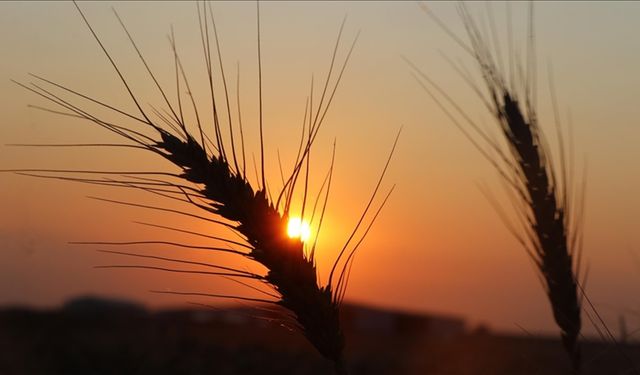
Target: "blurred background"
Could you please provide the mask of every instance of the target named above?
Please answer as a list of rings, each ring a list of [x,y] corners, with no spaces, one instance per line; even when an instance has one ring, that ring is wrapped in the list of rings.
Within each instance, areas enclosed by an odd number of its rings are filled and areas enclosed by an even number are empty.
[[[397,188],[359,251],[347,291],[346,328],[354,369],[361,364],[363,373],[409,371],[441,373],[526,373],[544,358],[562,367],[553,321],[543,288],[527,255],[503,225],[477,185],[486,185],[506,208],[498,176],[415,81],[403,57],[412,61],[445,89],[476,120],[491,130],[491,119],[478,98],[449,64],[447,58],[472,64],[467,54],[413,2],[267,2],[260,4],[267,177],[276,189],[279,185],[278,154],[286,171],[292,167],[313,76],[315,98],[319,98],[342,19],[348,15],[337,59],[342,62],[353,38],[361,33],[315,146],[310,190],[317,191],[329,167],[332,145],[336,140],[336,164],[327,216],[318,242],[318,276],[323,280],[366,204],[400,126],[402,138],[382,188]],[[98,247],[68,245],[69,241],[115,241],[157,239],[194,242],[193,238],[132,223],[138,221],[176,226],[214,235],[224,233],[198,221],[88,199],[95,196],[180,208],[143,192],[2,174],[0,180],[0,305],[4,307],[0,333],[7,373],[47,373],[63,357],[58,373],[87,372],[95,362],[76,350],[109,353],[106,369],[115,357],[144,366],[130,371],[158,372],[170,362],[206,373],[249,361],[248,374],[266,366],[267,349],[282,354],[282,363],[326,367],[295,333],[261,320],[234,321],[227,312],[250,307],[218,305],[215,300],[152,294],[148,290],[173,290],[250,295],[254,293],[224,279],[136,270],[100,270],[93,266],[123,263],[120,258],[97,252]],[[563,125],[571,128],[577,177],[586,169],[586,215],[584,219],[584,262],[589,296],[614,336],[631,343],[640,324],[640,265],[638,241],[640,198],[638,106],[633,102],[640,94],[638,23],[640,4],[631,2],[543,2],[535,4],[540,122],[556,149],[548,77],[551,66]],[[132,112],[136,109],[71,2],[1,2],[0,7],[0,44],[6,52],[0,62],[0,169],[33,168],[112,170],[171,170],[164,161],[136,150],[97,148],[26,148],[6,146],[15,143],[64,143],[117,142],[118,138],[88,123],[27,107],[52,105],[10,81],[32,82],[31,72]],[[167,37],[172,26],[198,105],[207,107],[207,84],[195,3],[169,2],[85,3],[79,5],[145,105],[162,103],[110,8],[116,7],[163,86],[174,87],[173,57]],[[235,99],[237,74],[248,150],[259,151],[255,2],[217,2],[213,4],[225,67]],[[467,5],[480,18],[493,11],[503,43],[507,37],[506,19],[511,19],[515,44],[525,50],[528,5],[498,3]],[[426,3],[456,35],[466,35],[454,3]],[[592,345],[583,356],[626,366],[614,349]],[[440,369],[428,358],[458,358],[470,358],[457,364],[469,369]],[[428,344],[442,325],[450,346]],[[177,255],[175,248],[141,246],[140,251]],[[80,296],[101,296],[87,301],[89,312],[69,302]],[[178,253],[186,259],[208,259],[212,255],[188,250]],[[188,302],[213,304],[224,310],[195,309]],[[497,352],[514,360],[495,360],[507,368],[492,368]],[[595,327],[585,321],[585,335],[598,338]],[[173,349],[176,335],[185,342],[179,353]],[[215,261],[233,265],[235,259],[216,256]],[[430,357],[419,352],[425,348],[439,353]],[[250,338],[227,341],[229,337],[246,334]],[[22,336],[36,340],[16,345]],[[267,372],[301,371],[291,367]],[[530,336],[554,338],[523,340]]]

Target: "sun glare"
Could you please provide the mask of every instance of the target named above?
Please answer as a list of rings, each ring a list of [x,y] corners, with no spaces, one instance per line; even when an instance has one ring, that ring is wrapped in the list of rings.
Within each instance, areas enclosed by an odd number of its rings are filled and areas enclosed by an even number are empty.
[[[287,233],[290,238],[298,238],[305,243],[311,236],[311,229],[309,223],[297,217],[293,217],[289,219],[287,229]]]

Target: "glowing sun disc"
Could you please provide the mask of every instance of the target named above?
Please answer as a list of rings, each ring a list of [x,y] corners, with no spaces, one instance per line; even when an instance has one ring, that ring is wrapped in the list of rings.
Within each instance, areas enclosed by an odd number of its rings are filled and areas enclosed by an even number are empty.
[[[287,233],[290,238],[298,238],[305,243],[311,236],[311,229],[309,223],[300,219],[301,218],[293,217],[289,219],[287,229]]]

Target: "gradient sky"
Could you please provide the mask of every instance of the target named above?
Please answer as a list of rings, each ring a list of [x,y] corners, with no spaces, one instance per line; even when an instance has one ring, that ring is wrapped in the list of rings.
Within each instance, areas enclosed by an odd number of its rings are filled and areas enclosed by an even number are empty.
[[[267,2],[261,5],[266,157],[270,181],[278,185],[277,149],[286,165],[294,156],[312,73],[318,86],[325,77],[336,35],[344,15],[348,15],[339,60],[358,31],[362,33],[316,145],[313,181],[316,190],[328,167],[333,139],[337,140],[336,171],[318,261],[322,280],[365,205],[399,127],[404,126],[400,144],[382,188],[398,187],[358,253],[346,299],[387,307],[461,315],[473,323],[486,323],[498,329],[555,332],[548,303],[529,258],[506,229],[477,186],[486,184],[504,204],[498,176],[414,80],[401,56],[407,56],[444,87],[478,122],[493,125],[477,99],[441,55],[469,62],[463,51],[412,2]],[[553,131],[546,67],[551,64],[562,118],[572,118],[576,164],[587,166],[587,186],[584,259],[589,272],[587,289],[591,299],[613,330],[624,313],[631,331],[640,327],[640,194],[639,144],[640,50],[640,2],[542,2],[535,5],[538,50],[540,116],[543,127]],[[170,216],[88,200],[89,195],[158,203],[153,197],[129,191],[0,174],[0,304],[57,305],[70,296],[93,293],[136,299],[155,306],[182,303],[186,300],[148,294],[150,288],[228,293],[239,289],[225,280],[139,271],[97,270],[92,266],[122,262],[119,258],[94,252],[95,248],[67,245],[72,240],[181,239],[177,236],[134,225],[133,219],[212,231],[206,225]],[[4,51],[0,64],[0,169],[21,168],[165,169],[168,165],[144,153],[119,149],[43,149],[6,147],[5,143],[109,142],[117,139],[89,124],[26,107],[47,103],[9,81],[29,82],[33,72],[128,109],[133,108],[119,81],[70,2],[0,2],[0,45]],[[163,83],[171,86],[173,63],[166,36],[173,25],[186,70],[193,75],[195,93],[207,93],[194,3],[146,2],[114,4]],[[257,79],[254,2],[214,3],[227,73],[234,78],[239,61],[243,117],[248,135],[247,146],[256,153]],[[149,102],[160,103],[107,3],[79,3],[138,91]],[[464,32],[453,3],[433,3],[429,7],[460,36]],[[522,36],[526,26],[526,6],[512,6],[515,36]],[[492,5],[500,26],[504,24],[504,5]],[[484,12],[484,6],[472,3],[472,11]],[[210,255],[190,254],[186,256],[201,259]]]

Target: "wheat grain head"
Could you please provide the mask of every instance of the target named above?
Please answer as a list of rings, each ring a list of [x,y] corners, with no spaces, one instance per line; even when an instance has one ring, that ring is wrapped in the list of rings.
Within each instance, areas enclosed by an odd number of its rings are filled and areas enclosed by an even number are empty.
[[[408,60],[418,81],[455,124],[497,171],[503,180],[518,216],[520,228],[513,225],[496,202],[492,201],[507,227],[527,251],[540,274],[556,323],[560,329],[562,341],[575,373],[580,373],[581,353],[578,340],[581,328],[581,294],[578,287],[581,239],[582,191],[571,191],[572,182],[561,130],[557,128],[559,141],[558,164],[553,162],[547,140],[539,124],[536,109],[536,74],[533,23],[533,7],[529,11],[529,22],[526,64],[522,64],[516,55],[511,34],[511,24],[508,25],[508,49],[507,63],[503,63],[493,16],[488,4],[488,28],[481,28],[464,4],[459,4],[458,11],[467,33],[469,45],[456,35],[436,16],[424,6],[423,10],[472,57],[482,77],[484,87],[478,87],[462,66],[449,62],[478,96],[497,124],[504,143],[493,140],[438,84]],[[507,4],[508,22],[512,21]]]
[[[104,185],[139,189],[167,198],[180,200],[206,212],[200,215],[136,203],[102,199],[109,202],[191,216],[229,229],[242,239],[238,241],[155,224],[147,225],[221,240],[228,247],[204,247],[159,241],[87,242],[82,244],[107,245],[159,244],[230,253],[257,262],[267,270],[262,274],[227,266],[123,251],[105,251],[113,254],[175,264],[204,267],[208,270],[181,269],[154,265],[110,265],[102,268],[131,268],[213,275],[229,278],[255,289],[260,289],[244,283],[254,282],[272,289],[265,299],[202,293],[159,291],[163,293],[231,298],[279,305],[288,311],[289,322],[298,327],[311,344],[326,358],[334,362],[337,373],[347,373],[343,356],[344,339],[339,320],[339,308],[344,296],[354,255],[391,192],[379,204],[377,211],[370,212],[395,146],[395,142],[379,181],[358,223],[336,259],[326,286],[319,283],[314,257],[316,243],[307,247],[299,238],[289,238],[286,233],[291,204],[297,189],[303,191],[303,212],[306,206],[310,167],[309,154],[325,116],[333,99],[356,42],[355,38],[340,68],[336,67],[336,57],[343,29],[338,34],[326,81],[316,108],[308,99],[300,145],[293,168],[275,199],[270,196],[265,177],[262,113],[262,67],[260,63],[260,31],[258,3],[258,34],[260,169],[254,184],[247,176],[244,139],[239,102],[237,120],[232,119],[226,78],[211,3],[198,4],[198,17],[210,91],[213,123],[209,129],[203,124],[172,34],[170,41],[174,56],[176,91],[176,100],[172,101],[155,76],[120,16],[116,16],[152,81],[164,100],[164,110],[146,109],[131,87],[122,70],[108,51],[77,4],[78,12],[120,79],[138,113],[131,113],[42,77],[32,75],[38,83],[18,84],[57,105],[61,110],[49,110],[60,114],[85,119],[125,139],[125,144],[69,144],[64,146],[89,146],[132,147],[156,154],[179,168],[181,173],[126,171],[30,170],[13,170],[26,175]],[[111,122],[78,104],[78,100],[86,100],[102,108],[126,117],[143,126],[143,130]],[[334,160],[313,206],[313,216],[320,201],[318,231],[322,224],[330,187]],[[218,59],[222,82],[214,82],[215,55]],[[224,120],[220,106],[226,106],[228,133],[223,132]],[[188,124],[186,113],[190,103],[195,124]],[[221,90],[225,93],[222,101],[215,95]]]

